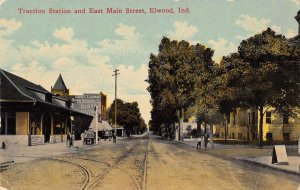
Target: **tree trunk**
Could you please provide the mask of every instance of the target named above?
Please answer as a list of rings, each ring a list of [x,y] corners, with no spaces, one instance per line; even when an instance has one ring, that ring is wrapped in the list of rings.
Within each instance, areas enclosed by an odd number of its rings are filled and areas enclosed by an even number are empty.
[[[182,140],[181,137],[182,139],[181,134],[181,122],[183,122],[184,118],[184,109],[182,108],[177,111],[178,119],[178,140],[181,141]]]
[[[227,116],[225,113],[225,143],[227,140],[228,127],[228,123]]]
[[[201,136],[201,122],[197,121],[197,135],[200,136]]]
[[[214,149],[213,136],[213,124],[210,124],[210,135],[209,133],[210,141],[211,149]]]
[[[180,114],[180,110],[177,110],[177,114],[178,126],[178,141],[180,141],[181,136],[180,132],[181,134],[181,122],[180,117],[181,119]]]
[[[259,112],[260,116],[259,125],[259,146],[262,147],[263,145],[263,117],[264,115],[263,110],[263,106],[259,106]]]

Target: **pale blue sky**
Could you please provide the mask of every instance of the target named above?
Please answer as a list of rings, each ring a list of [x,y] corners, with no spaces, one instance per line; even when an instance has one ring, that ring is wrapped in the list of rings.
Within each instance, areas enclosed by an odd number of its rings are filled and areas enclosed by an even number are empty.
[[[177,40],[185,39],[193,43],[199,42],[216,50],[214,60],[218,61],[223,56],[235,51],[241,40],[260,32],[268,27],[288,37],[292,37],[298,33],[298,25],[294,18],[300,7],[300,0],[179,0],[74,0],[70,1],[66,0],[0,0],[0,56],[1,68],[19,75],[27,79],[40,84],[49,89],[54,83],[60,72],[72,93],[76,94],[102,91],[108,95],[110,103],[113,98],[113,79],[111,75],[114,68],[119,68],[121,73],[119,83],[119,97],[127,101],[138,100],[144,119],[149,120],[150,113],[149,95],[146,90],[147,85],[144,81],[147,77],[147,67],[150,53],[157,53],[158,44],[164,35]],[[123,9],[128,8],[143,8],[148,12],[149,8],[174,8],[176,13],[178,7],[190,8],[190,14],[96,14],[18,14],[18,8],[29,9],[42,9],[57,8],[71,9],[96,8],[105,10],[110,7]]]

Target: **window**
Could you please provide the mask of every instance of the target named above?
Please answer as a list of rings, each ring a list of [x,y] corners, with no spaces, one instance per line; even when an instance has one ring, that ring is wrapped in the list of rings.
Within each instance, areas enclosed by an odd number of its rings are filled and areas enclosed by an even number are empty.
[[[255,125],[255,112],[252,112],[252,125]]]
[[[227,114],[227,123],[230,124],[230,114]]]
[[[46,93],[48,94],[45,94],[45,98],[46,102],[48,102],[52,103],[52,95],[50,93]]]
[[[272,133],[267,133],[266,136],[266,140],[268,141],[272,141],[273,140],[272,137]]]
[[[251,125],[251,113],[248,113],[248,125]]]
[[[283,116],[283,124],[288,124],[289,122],[288,123],[289,117],[287,116]]]
[[[14,112],[1,112],[1,134],[6,135],[15,135],[16,133],[16,113]]]
[[[271,112],[266,112],[266,122],[267,124],[271,124]]]
[[[290,133],[284,133],[283,135],[284,141],[289,141],[290,139]]]
[[[236,114],[234,112],[233,117],[234,115],[233,120],[233,125],[237,124],[236,123]]]

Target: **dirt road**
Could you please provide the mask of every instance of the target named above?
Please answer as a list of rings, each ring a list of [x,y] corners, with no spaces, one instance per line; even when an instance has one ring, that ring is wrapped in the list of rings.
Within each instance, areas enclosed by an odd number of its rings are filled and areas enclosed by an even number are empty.
[[[108,190],[112,189],[133,190],[162,190],[217,189],[279,189],[289,189],[293,190],[297,189],[300,184],[299,177],[241,162],[221,158],[198,152],[184,145],[171,141],[167,141],[153,136],[141,138],[130,139],[119,141],[115,144],[113,143],[101,145],[93,149],[78,149],[78,151],[58,156],[48,157],[44,157],[37,160],[19,164],[15,164],[0,172],[0,186],[10,189],[98,189]]]

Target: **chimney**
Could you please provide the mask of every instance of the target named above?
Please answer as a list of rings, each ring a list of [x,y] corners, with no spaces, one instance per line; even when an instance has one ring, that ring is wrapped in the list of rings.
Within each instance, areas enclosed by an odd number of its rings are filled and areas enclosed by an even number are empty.
[[[299,10],[296,16],[295,17],[295,18],[299,25],[298,30],[298,35],[300,35],[300,10]]]

